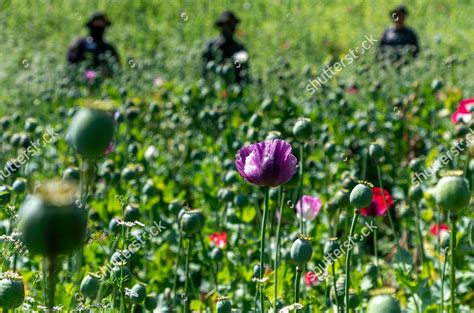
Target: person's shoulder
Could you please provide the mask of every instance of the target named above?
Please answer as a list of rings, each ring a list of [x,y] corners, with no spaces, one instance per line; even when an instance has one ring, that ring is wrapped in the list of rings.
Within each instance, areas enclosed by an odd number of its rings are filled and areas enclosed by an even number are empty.
[[[234,42],[236,46],[236,48],[237,46],[239,50],[246,50],[246,49],[243,43],[238,40],[234,40]]]
[[[409,27],[405,27],[405,31],[406,33],[411,35],[416,36],[416,35],[415,31],[411,28]]]
[[[86,37],[76,37],[70,42],[69,47],[71,48],[78,47],[84,45],[86,42]]]

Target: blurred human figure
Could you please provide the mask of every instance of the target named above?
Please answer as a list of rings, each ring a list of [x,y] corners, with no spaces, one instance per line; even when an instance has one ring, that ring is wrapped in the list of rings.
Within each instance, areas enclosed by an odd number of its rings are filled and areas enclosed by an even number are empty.
[[[76,39],[69,47],[67,56],[69,63],[74,64],[86,61],[90,62],[88,67],[97,68],[102,66],[102,70],[110,70],[108,65],[112,65],[111,63],[119,64],[119,59],[118,54],[113,45],[104,40],[104,33],[107,27],[112,24],[105,14],[97,12],[92,14],[85,26],[89,29],[89,36]]]
[[[206,78],[210,72],[214,71],[223,76],[227,83],[242,83],[247,81],[248,77],[248,54],[244,46],[234,38],[235,31],[238,23],[240,23],[240,19],[231,11],[224,11],[215,22],[215,26],[220,30],[220,36],[216,39],[212,40],[207,43],[202,56],[204,65],[204,69],[203,73]]]
[[[395,25],[385,31],[380,42],[380,47],[378,55],[379,59],[388,59],[391,61],[398,61],[404,57],[415,57],[418,55],[419,51],[417,36],[411,28],[405,26],[405,20],[408,15],[408,9],[404,6],[398,6],[389,13]]]

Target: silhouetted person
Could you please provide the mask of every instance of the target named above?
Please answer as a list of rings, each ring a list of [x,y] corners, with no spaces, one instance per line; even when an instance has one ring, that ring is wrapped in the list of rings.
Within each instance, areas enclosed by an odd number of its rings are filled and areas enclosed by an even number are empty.
[[[380,49],[378,55],[379,59],[388,59],[391,61],[398,61],[404,57],[415,57],[418,55],[419,49],[417,37],[413,30],[405,26],[405,20],[408,15],[408,11],[405,6],[398,6],[389,13],[395,25],[385,31],[380,42]]]
[[[104,40],[104,33],[106,28],[111,25],[111,23],[104,13],[94,13],[89,19],[85,26],[89,28],[89,36],[76,39],[70,46],[68,52],[67,56],[69,63],[73,64],[85,61],[90,62],[88,67],[96,68],[111,65],[110,63],[119,63],[119,59],[118,54],[113,45]]]
[[[224,77],[227,83],[242,83],[248,80],[248,54],[244,46],[233,37],[236,30],[237,25],[240,21],[232,11],[224,11],[215,22],[215,26],[220,29],[220,36],[217,38],[207,43],[203,53],[204,71],[205,78],[212,71],[216,72]]]

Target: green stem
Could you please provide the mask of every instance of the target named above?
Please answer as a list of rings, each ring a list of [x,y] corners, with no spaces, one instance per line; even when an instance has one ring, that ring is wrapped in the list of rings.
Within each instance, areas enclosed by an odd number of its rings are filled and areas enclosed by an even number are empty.
[[[384,281],[382,273],[380,269],[379,263],[378,252],[378,246],[377,233],[377,229],[375,229],[373,233],[374,252],[375,256],[377,271],[380,277],[382,284],[383,287],[384,285]],[[372,222],[374,225],[375,221],[375,217],[372,218]]]
[[[295,279],[295,287],[294,303],[299,303],[299,293],[300,287],[299,289],[300,283],[300,282],[302,270],[299,266],[296,266]]]
[[[49,310],[51,311],[54,306],[54,301],[55,291],[57,279],[57,268],[56,259],[53,255],[52,257],[48,257],[46,260],[46,271],[48,276],[47,279],[47,293],[46,295],[47,303],[46,303]]]
[[[448,257],[448,253],[449,249],[446,249],[445,252],[444,256],[444,260],[442,269],[441,282],[441,300],[440,309],[440,313],[443,313],[444,311],[444,282],[446,266],[447,261]]]
[[[456,301],[455,268],[455,259],[456,237],[456,227],[457,215],[452,212],[449,214],[451,227],[450,248],[451,257],[450,258],[450,297],[451,303],[450,312],[455,313],[456,311],[455,303]]]
[[[431,270],[429,261],[425,261],[426,257],[425,255],[424,244],[421,229],[421,220],[419,207],[418,203],[415,202],[416,217],[417,233],[418,240],[420,253],[420,260],[422,267],[426,263],[428,270],[428,277],[431,278]]]
[[[335,262],[333,262],[331,263],[333,278],[332,276],[333,280],[334,295],[336,304],[337,312],[339,313],[339,303],[337,295],[336,282],[337,282],[335,268]]]
[[[300,229],[300,233],[302,234],[304,233],[303,224],[303,216],[302,207],[303,187],[303,179],[304,151],[304,143],[301,143],[300,148],[300,164],[299,173],[300,175],[299,180],[300,178],[299,185],[299,199],[301,202],[301,211],[299,215]]]
[[[275,308],[277,308],[277,304],[278,284],[278,271],[280,252],[280,245],[281,241],[280,238],[281,232],[280,234],[281,221],[283,213],[283,210],[285,198],[285,194],[281,186],[279,189],[279,215],[277,224],[276,235],[276,247],[274,265],[274,304]]]
[[[350,276],[350,272],[351,254],[353,247],[354,246],[350,246],[350,249],[348,249],[346,257],[345,272],[346,272],[345,291],[345,300],[344,305],[345,309],[345,313],[349,313],[349,296]],[[349,244],[352,245],[352,239],[358,218],[359,214],[359,210],[358,209],[354,209],[354,213],[352,222],[348,239]]]
[[[262,221],[260,237],[260,272],[259,279],[260,279],[259,286],[261,283],[262,278],[263,280],[264,268],[264,258],[265,236],[265,230],[266,226],[268,209],[269,193],[269,187],[265,187],[264,206],[263,216]],[[265,306],[264,301],[264,291],[262,286],[260,286],[260,302],[261,312],[265,312],[264,307]]]
[[[183,238],[181,231],[179,231],[179,237],[178,252],[176,257],[176,261],[174,274],[173,285],[173,289],[174,303],[173,308],[177,303],[177,294],[176,290],[178,278],[178,271],[181,254],[182,248],[182,236]]]
[[[214,283],[214,288],[215,286],[216,291],[218,291],[218,284],[216,272],[214,269],[214,265],[212,261],[210,259],[207,248],[205,244],[201,233],[199,233],[199,238],[204,252],[204,256],[209,266]]]
[[[191,236],[188,241],[188,246],[186,258],[185,273],[185,296],[184,309],[184,313],[190,312],[189,311],[189,304],[190,302],[188,298],[189,296],[189,263],[191,251],[191,246],[192,248],[191,241]]]

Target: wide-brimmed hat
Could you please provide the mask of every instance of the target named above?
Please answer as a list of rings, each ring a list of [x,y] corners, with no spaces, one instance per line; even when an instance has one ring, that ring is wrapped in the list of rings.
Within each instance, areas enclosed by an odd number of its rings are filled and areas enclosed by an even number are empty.
[[[230,23],[238,24],[240,21],[240,19],[231,11],[225,11],[219,15],[215,22],[215,26],[219,26]]]
[[[408,11],[406,7],[404,5],[400,5],[396,7],[390,11],[390,15],[393,16],[393,14],[399,13],[397,14],[403,14],[407,16],[408,15]]]
[[[94,21],[98,20],[102,20],[105,22],[105,26],[110,26],[111,24],[110,20],[108,18],[104,13],[100,12],[95,12],[90,16],[85,25],[85,26],[90,27],[93,23]]]

